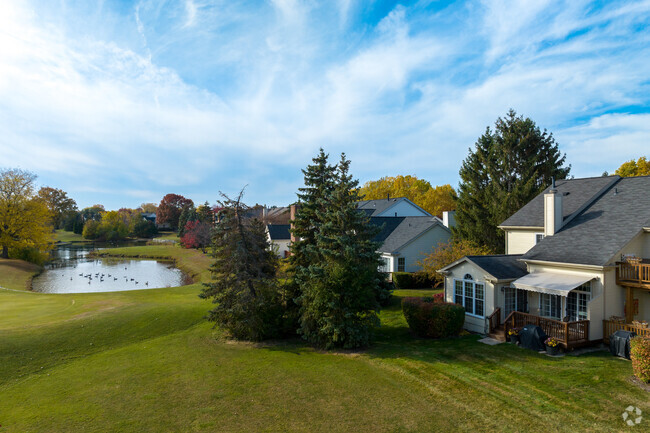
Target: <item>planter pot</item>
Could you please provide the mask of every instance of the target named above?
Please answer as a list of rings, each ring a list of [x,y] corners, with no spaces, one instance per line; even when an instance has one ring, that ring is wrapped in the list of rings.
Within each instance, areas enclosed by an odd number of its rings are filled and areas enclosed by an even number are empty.
[[[559,345],[555,347],[551,347],[547,345],[546,348],[546,353],[553,356],[558,355],[561,353],[561,349]]]

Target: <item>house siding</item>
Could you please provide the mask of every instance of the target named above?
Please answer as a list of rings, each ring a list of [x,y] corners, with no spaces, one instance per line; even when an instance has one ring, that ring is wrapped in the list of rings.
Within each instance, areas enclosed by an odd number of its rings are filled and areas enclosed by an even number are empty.
[[[536,244],[536,234],[543,233],[543,230],[537,229],[532,230],[526,229],[520,229],[518,230],[506,230],[506,254],[524,254]]]
[[[395,257],[405,257],[405,272],[417,272],[422,268],[417,263],[433,252],[433,251],[439,244],[448,242],[451,236],[448,230],[439,225],[436,225],[395,254]],[[397,261],[395,258],[395,272],[397,269]]]

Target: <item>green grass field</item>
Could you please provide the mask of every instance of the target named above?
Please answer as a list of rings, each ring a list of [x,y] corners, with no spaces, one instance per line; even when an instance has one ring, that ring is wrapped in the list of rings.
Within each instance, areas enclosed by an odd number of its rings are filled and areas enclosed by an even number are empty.
[[[400,291],[393,305],[381,312],[382,324],[373,346],[366,351],[325,352],[308,347],[299,340],[255,344],[230,341],[203,319],[211,304],[198,298],[200,283],[184,287],[94,294],[54,295],[0,290],[0,432],[191,432],[238,431],[371,432],[474,431],[520,432],[529,431],[631,431],[622,423],[621,412],[631,404],[650,414],[650,394],[631,383],[631,364],[602,352],[554,359],[510,345],[485,346],[474,335],[439,341],[420,340],[410,335],[399,306]],[[197,270],[196,279],[205,281],[209,259],[194,251],[159,246],[117,250],[112,253],[175,258],[180,266]],[[0,286],[8,287],[6,272],[0,272]]]
[[[60,229],[55,231],[55,241],[60,242],[93,242],[82,237],[84,236],[71,232]]]

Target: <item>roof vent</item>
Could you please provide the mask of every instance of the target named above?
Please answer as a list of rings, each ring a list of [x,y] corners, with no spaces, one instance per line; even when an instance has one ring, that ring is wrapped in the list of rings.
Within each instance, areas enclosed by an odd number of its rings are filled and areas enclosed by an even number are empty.
[[[617,195],[618,193],[617,188],[614,189],[614,194],[612,195]]]

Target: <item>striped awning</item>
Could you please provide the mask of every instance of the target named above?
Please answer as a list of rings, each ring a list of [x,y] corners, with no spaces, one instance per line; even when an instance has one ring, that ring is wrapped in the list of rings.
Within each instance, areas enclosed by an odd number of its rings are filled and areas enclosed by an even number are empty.
[[[512,282],[511,285],[519,289],[562,296],[567,296],[570,291],[593,279],[593,276],[585,276],[561,274],[546,272],[535,272],[524,276]]]

